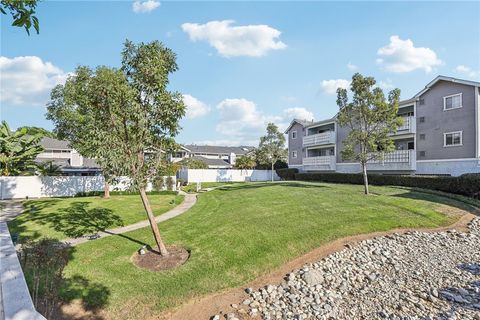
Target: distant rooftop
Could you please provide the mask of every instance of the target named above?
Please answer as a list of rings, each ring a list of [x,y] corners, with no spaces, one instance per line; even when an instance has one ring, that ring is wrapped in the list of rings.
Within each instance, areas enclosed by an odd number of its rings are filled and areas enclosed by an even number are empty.
[[[39,144],[45,149],[63,149],[68,150],[72,149],[69,145],[69,141],[60,140],[48,137],[43,137],[45,138],[42,138]]]
[[[218,146],[198,145],[184,145],[183,147],[193,153],[218,154],[225,154],[229,155],[230,153],[234,153],[237,155],[241,155],[245,154],[254,149],[254,147],[250,146],[241,146],[237,147],[223,146]]]

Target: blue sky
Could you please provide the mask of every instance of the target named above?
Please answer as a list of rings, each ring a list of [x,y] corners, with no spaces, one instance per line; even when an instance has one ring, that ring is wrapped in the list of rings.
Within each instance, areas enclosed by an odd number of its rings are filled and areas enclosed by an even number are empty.
[[[177,53],[180,70],[171,77],[170,89],[182,92],[189,109],[186,118],[181,121],[183,129],[177,140],[182,143],[208,143],[224,145],[256,144],[267,122],[274,121],[283,129],[293,117],[323,119],[333,116],[337,110],[334,91],[337,86],[346,86],[354,71],[373,76],[386,91],[398,86],[402,91],[402,98],[409,98],[439,74],[480,81],[480,2],[219,2],[161,2],[150,0],[136,2],[41,2],[36,12],[40,20],[40,34],[28,36],[23,29],[10,27],[10,17],[2,17],[0,66],[1,90],[1,118],[8,121],[13,128],[23,125],[33,125],[53,129],[52,124],[44,118],[49,91],[79,65],[95,66],[100,65],[118,66],[123,42],[127,38],[135,42],[159,40]]]

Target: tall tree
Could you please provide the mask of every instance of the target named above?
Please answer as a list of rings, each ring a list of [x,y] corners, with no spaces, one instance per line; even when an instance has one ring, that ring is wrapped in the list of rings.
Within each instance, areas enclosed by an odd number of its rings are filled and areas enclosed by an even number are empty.
[[[283,133],[279,132],[278,127],[273,123],[269,123],[267,126],[267,134],[260,138],[259,146],[257,150],[257,158],[262,162],[271,166],[271,180],[274,181],[274,166],[277,161],[284,161],[287,156],[287,151],[285,147],[285,137]]]
[[[52,132],[46,129],[40,127],[30,126],[24,126],[17,128],[16,132],[17,131],[19,131],[25,129],[27,130],[27,134],[32,135],[40,135],[43,137],[56,138],[56,135]]]
[[[30,35],[30,29],[32,25],[38,35],[39,31],[39,21],[35,14],[36,7],[39,0],[0,0],[0,13],[5,15],[9,12],[13,19],[12,26],[20,27],[24,27],[28,35]]]
[[[337,104],[340,110],[337,116],[338,124],[342,127],[346,127],[349,131],[347,137],[343,142],[344,146],[342,153],[342,158],[346,160],[353,160],[357,161],[361,164],[364,181],[364,193],[369,195],[367,169],[367,162],[373,160],[382,159],[385,153],[390,152],[394,150],[394,144],[391,138],[391,133],[396,131],[402,124],[403,119],[397,115],[400,92],[398,88],[393,90],[388,93],[388,99],[386,99],[382,89],[377,86],[374,77],[365,77],[358,73],[353,75],[350,89],[353,95],[352,102],[348,102],[347,90],[341,88],[337,89]]]
[[[157,41],[135,45],[127,39],[122,52],[121,69],[100,67],[93,71],[86,67],[77,68],[75,75],[68,79],[64,87],[58,87],[52,94],[52,102],[49,106],[49,116],[58,128],[95,149],[92,153],[102,169],[107,168],[112,176],[127,175],[130,179],[131,185],[139,191],[160,255],[168,255],[167,248],[163,242],[145,190],[148,181],[158,175],[159,161],[164,161],[165,153],[173,151],[177,146],[174,140],[179,131],[179,121],[186,112],[181,93],[168,91],[169,76],[178,69],[175,53]],[[70,118],[76,119],[84,126],[72,125]]]
[[[7,176],[11,175],[30,174],[33,172],[36,167],[34,161],[38,154],[43,151],[43,148],[38,144],[42,136],[38,135],[28,135],[26,128],[15,132],[12,132],[6,121],[2,121],[0,128],[0,167],[1,175]]]
[[[37,172],[42,176],[56,176],[61,175],[61,168],[58,164],[57,166],[53,161],[44,161],[42,162],[37,164]]]

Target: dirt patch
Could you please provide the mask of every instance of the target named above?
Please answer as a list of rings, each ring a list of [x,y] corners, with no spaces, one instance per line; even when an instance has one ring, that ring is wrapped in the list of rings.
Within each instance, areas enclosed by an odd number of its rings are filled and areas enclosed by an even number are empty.
[[[137,252],[133,255],[131,259],[134,264],[139,268],[146,269],[152,271],[161,271],[170,270],[184,264],[188,259],[190,254],[185,248],[178,246],[168,246],[167,249],[170,255],[166,256],[161,256],[158,252],[151,249],[147,249],[143,255]]]
[[[365,240],[396,233],[400,234],[412,231],[433,232],[439,232],[454,229],[461,231],[468,230],[467,225],[475,216],[463,210],[449,208],[449,215],[458,219],[452,225],[431,229],[426,228],[396,229],[384,232],[377,232],[346,237],[338,239],[321,246],[316,249],[287,263],[276,270],[258,278],[247,284],[240,287],[229,289],[199,298],[193,299],[185,304],[176,309],[167,311],[149,319],[176,320],[190,319],[193,320],[205,320],[216,314],[232,312],[238,313],[238,309],[231,308],[231,304],[237,304],[242,308],[241,302],[249,297],[243,290],[248,287],[257,288],[273,283],[278,283],[282,281],[284,276],[291,271],[300,268],[305,264],[314,262],[320,260],[328,255],[341,250],[347,245],[355,246],[358,242]],[[251,319],[248,315],[244,315],[241,319]]]

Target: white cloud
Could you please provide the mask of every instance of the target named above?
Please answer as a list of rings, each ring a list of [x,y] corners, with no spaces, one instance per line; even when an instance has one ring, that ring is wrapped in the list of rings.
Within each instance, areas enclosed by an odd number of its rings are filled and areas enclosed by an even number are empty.
[[[458,65],[454,70],[455,72],[471,78],[475,78],[479,76],[480,76],[480,71],[476,71],[467,66],[463,65]]]
[[[336,94],[336,90],[339,88],[348,89],[350,82],[349,80],[341,79],[335,79],[331,80],[323,80],[320,85],[321,89],[324,93],[329,94],[331,95]]]
[[[132,10],[136,13],[147,13],[152,11],[156,9],[160,6],[160,2],[158,1],[152,0],[148,0],[146,1],[137,1],[133,2],[132,6]]]
[[[377,54],[379,57],[376,62],[383,67],[387,71],[397,73],[401,73],[410,72],[418,69],[423,70],[427,73],[431,72],[435,66],[441,65],[442,61],[438,58],[436,53],[432,49],[423,47],[415,47],[413,42],[411,39],[403,40],[396,35],[390,36],[390,42],[388,45],[378,49]]]
[[[358,70],[358,66],[353,64],[350,62],[347,64],[347,68],[351,71],[353,72],[354,71]]]
[[[183,97],[183,101],[187,108],[186,111],[186,118],[191,119],[195,118],[200,117],[207,114],[210,110],[209,106],[203,102],[188,94],[184,94]]]
[[[312,120],[314,118],[313,113],[304,108],[297,107],[284,109],[280,114],[274,115],[269,115],[259,111],[255,103],[246,99],[241,98],[239,99],[226,99],[220,102],[217,106],[220,118],[215,130],[222,135],[222,138],[214,141],[198,141],[197,143],[221,145],[257,145],[259,137],[265,133],[266,126],[269,122],[273,122],[278,126],[280,131],[284,131],[293,118]]]
[[[49,95],[51,90],[55,85],[64,83],[68,74],[50,62],[43,62],[42,59],[36,56],[21,56],[9,58],[0,55],[0,101],[6,103],[17,105],[42,106],[49,100]]]
[[[216,49],[219,54],[226,57],[243,56],[257,57],[264,56],[269,50],[277,50],[287,48],[286,44],[278,39],[281,32],[267,25],[256,25],[232,26],[234,20],[225,20],[221,21],[210,21],[205,24],[189,23],[182,24],[182,30],[187,33],[192,41],[207,41],[210,45]]]
[[[394,86],[391,79],[387,79],[384,81],[382,80],[377,83],[378,87],[379,87],[384,90],[389,90],[394,88]]]

